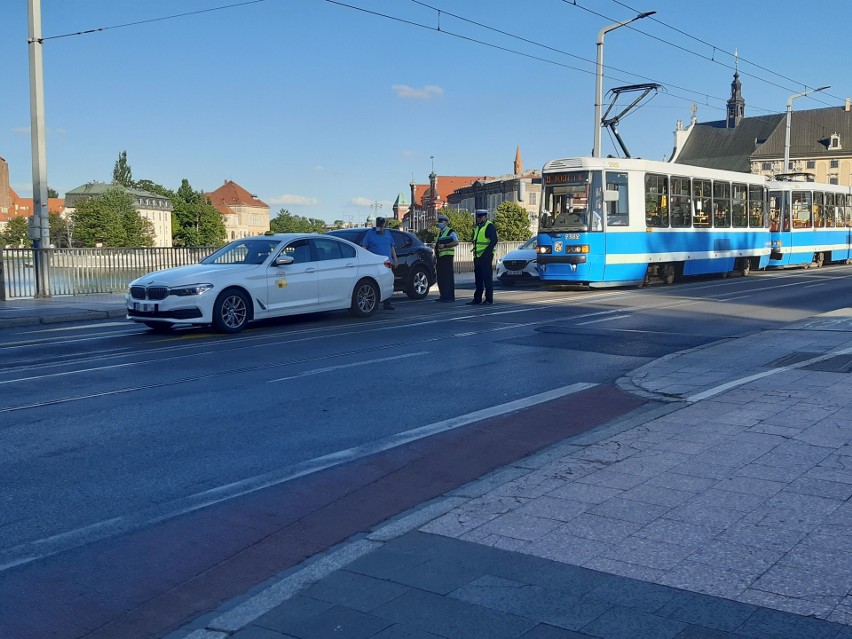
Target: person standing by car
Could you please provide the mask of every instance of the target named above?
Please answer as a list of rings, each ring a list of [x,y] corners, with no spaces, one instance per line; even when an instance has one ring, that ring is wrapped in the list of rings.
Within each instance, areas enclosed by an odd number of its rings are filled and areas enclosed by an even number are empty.
[[[435,244],[437,279],[439,294],[438,302],[455,302],[454,279],[454,249],[459,243],[457,234],[449,225],[449,218],[444,215],[437,215],[439,231]]]
[[[472,240],[473,246],[475,283],[476,287],[473,300],[466,303],[475,305],[482,304],[493,304],[493,282],[492,265],[494,254],[494,250],[498,242],[498,238],[495,226],[487,219],[488,211],[480,209],[475,212],[476,225],[474,229]],[[483,301],[483,291],[485,296]]]
[[[375,226],[376,227],[367,231],[362,242],[362,247],[373,253],[387,257],[391,262],[394,269],[398,266],[398,262],[396,254],[394,240],[392,234],[385,229],[385,218],[377,216]],[[383,310],[394,310],[389,297],[383,303]]]

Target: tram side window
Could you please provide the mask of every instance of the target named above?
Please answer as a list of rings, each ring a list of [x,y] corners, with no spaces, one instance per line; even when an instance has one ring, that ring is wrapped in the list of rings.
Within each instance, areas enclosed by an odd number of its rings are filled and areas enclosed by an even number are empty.
[[[731,202],[730,197],[731,191],[731,187],[730,183],[718,181],[713,184],[713,226],[717,228],[727,228],[731,226]]]
[[[682,228],[691,227],[692,221],[690,191],[690,182],[689,178],[679,177],[672,177],[670,180],[671,191],[670,198],[670,204],[671,226],[674,228]]]
[[[825,212],[825,193],[817,192],[813,194],[814,199],[813,210],[813,217],[814,227],[821,228],[825,226],[824,218]]]
[[[710,212],[712,211],[711,184],[709,180],[702,180],[694,179],[692,185],[694,214],[693,221],[693,226],[697,228],[706,228],[710,226]]]
[[[750,228],[765,228],[766,224],[765,213],[765,191],[763,187],[752,185],[749,188],[748,208],[749,224]]]
[[[668,197],[668,177],[663,175],[647,174],[645,181],[645,191],[646,225],[649,227],[656,227],[660,228],[669,226]]]
[[[808,191],[796,191],[792,193],[792,201],[791,216],[794,229],[812,228],[812,194]]]
[[[836,209],[836,197],[834,193],[825,193],[825,206],[822,218],[825,227],[835,227]]]
[[[747,203],[747,195],[748,191],[746,185],[734,183],[732,186],[732,206],[731,210],[732,226],[738,228],[744,228],[748,226]]]
[[[833,216],[833,225],[837,227],[842,227],[845,225],[844,218],[844,210],[846,202],[846,198],[844,194],[835,194],[835,205],[831,213]]]
[[[627,226],[629,222],[628,197],[628,178],[627,173],[611,172],[606,172],[606,191],[617,191],[619,195],[618,200],[606,202],[607,226]]]

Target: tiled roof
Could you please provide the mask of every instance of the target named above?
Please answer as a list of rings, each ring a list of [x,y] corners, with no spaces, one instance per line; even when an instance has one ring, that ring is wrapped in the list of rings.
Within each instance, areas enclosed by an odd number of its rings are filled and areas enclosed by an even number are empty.
[[[852,111],[847,111],[842,107],[830,107],[820,109],[796,111],[791,112],[790,158],[805,156],[810,157],[822,155],[848,155],[852,144]],[[786,134],[786,116],[777,116],[783,120],[770,137],[751,155],[755,160],[783,157]],[[831,136],[836,133],[840,136],[841,150],[833,150],[829,148]]]
[[[743,118],[735,128],[725,128],[725,121],[698,123],[694,125],[681,152],[676,159],[677,163],[744,172],[750,172],[751,168],[749,159],[764,141],[768,139],[783,121],[784,116],[778,113],[766,116]]]
[[[240,206],[245,206],[260,207],[268,209],[270,207],[256,196],[248,192],[245,188],[230,180],[228,180],[220,187],[214,191],[205,195],[219,212],[223,214],[232,214],[233,212],[229,207]]]
[[[445,203],[449,195],[457,189],[471,185],[478,180],[487,180],[492,178],[485,176],[437,176],[436,183],[437,199]],[[417,184],[415,187],[415,202],[422,206],[424,195],[431,189],[431,184]]]

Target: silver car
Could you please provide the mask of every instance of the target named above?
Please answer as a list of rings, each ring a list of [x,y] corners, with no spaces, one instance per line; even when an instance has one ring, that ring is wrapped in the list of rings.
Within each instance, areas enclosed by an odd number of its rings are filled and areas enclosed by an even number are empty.
[[[538,282],[540,278],[537,266],[536,238],[533,237],[518,248],[510,252],[497,260],[497,279],[506,286],[513,286],[519,282]]]

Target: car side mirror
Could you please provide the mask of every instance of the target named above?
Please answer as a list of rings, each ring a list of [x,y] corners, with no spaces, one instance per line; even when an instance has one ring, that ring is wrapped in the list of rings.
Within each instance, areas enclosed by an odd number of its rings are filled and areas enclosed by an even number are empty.
[[[291,264],[295,261],[292,255],[281,255],[276,258],[274,264],[277,266],[283,266]]]

